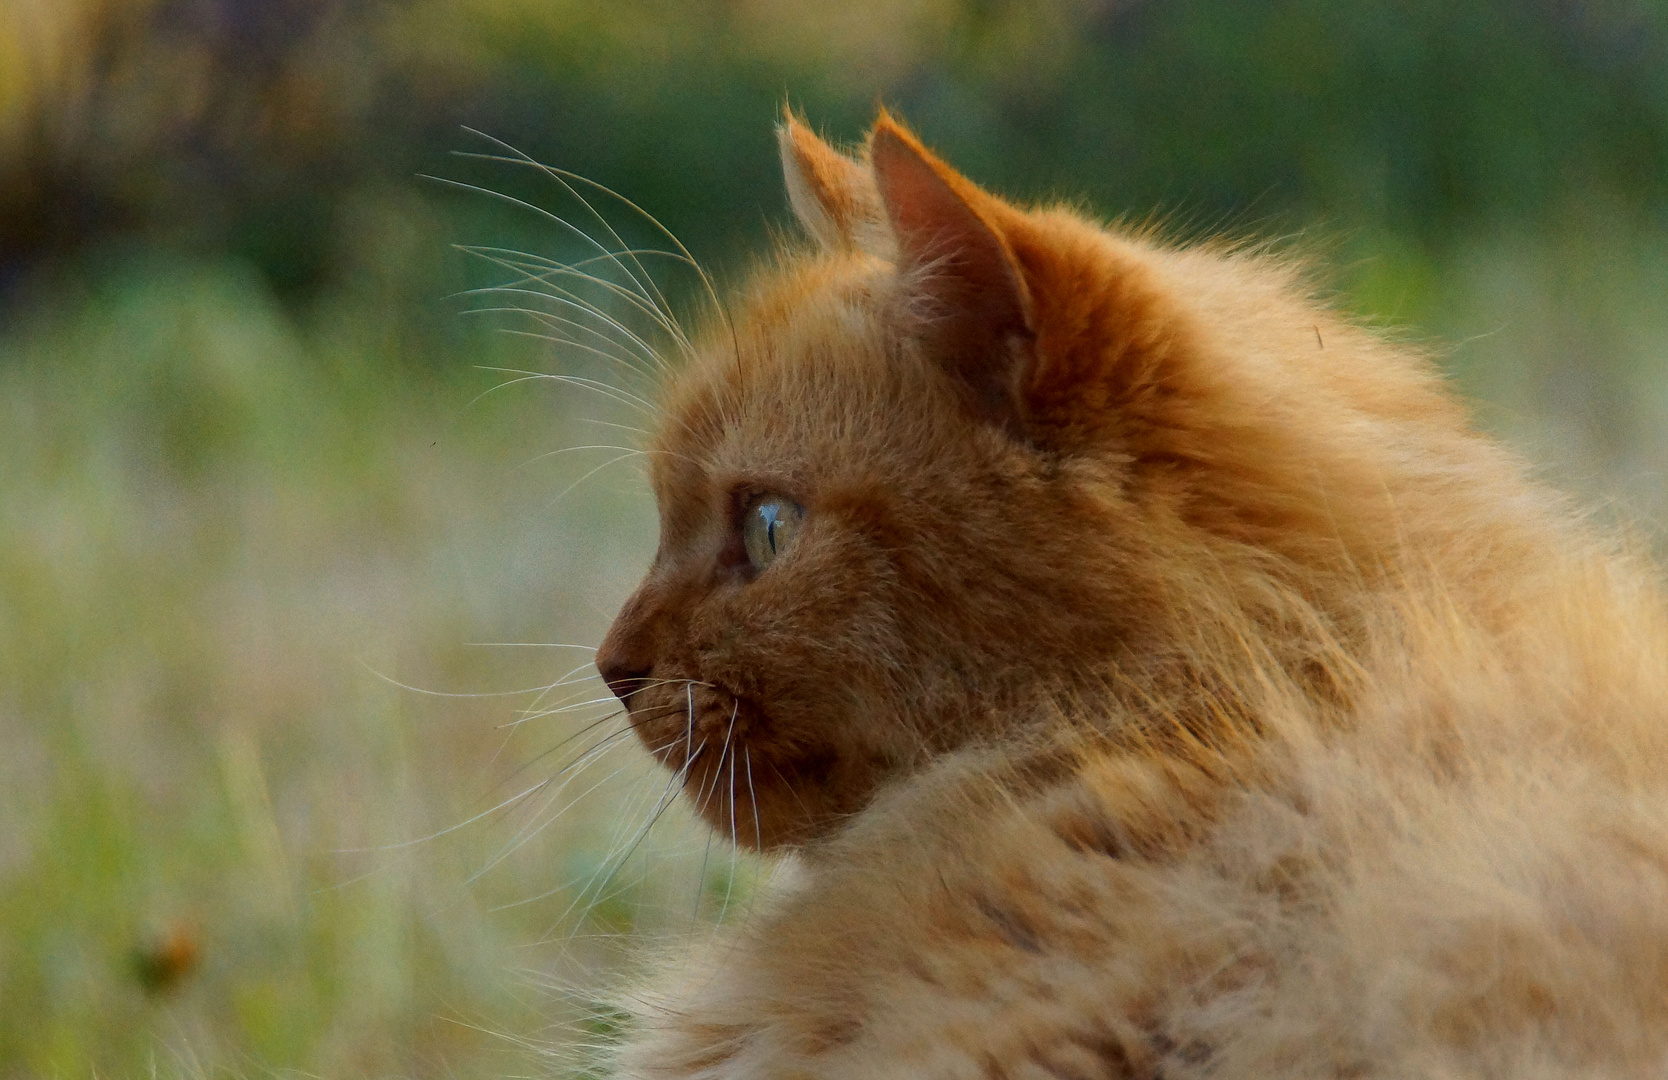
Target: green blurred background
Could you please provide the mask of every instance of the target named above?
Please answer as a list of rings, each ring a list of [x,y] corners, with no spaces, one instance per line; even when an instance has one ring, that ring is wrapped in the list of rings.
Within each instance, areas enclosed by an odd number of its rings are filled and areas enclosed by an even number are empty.
[[[1165,220],[1174,233],[1265,235],[1316,255],[1344,307],[1435,342],[1480,416],[1558,481],[1646,528],[1668,505],[1668,9],[1655,0],[1284,0],[863,0],[817,5],[779,0],[0,0],[0,1076],[518,1075],[573,1072],[610,1025],[586,1003],[622,969],[623,943],[719,916],[747,888],[729,853],[670,812],[626,870],[602,881],[663,788],[624,740],[558,795],[561,763],[597,742],[594,682],[558,686],[598,639],[653,548],[653,509],[629,458],[633,409],[580,384],[514,380],[505,370],[562,373],[640,386],[587,353],[516,333],[540,328],[467,291],[520,276],[459,244],[583,259],[585,246],[531,206],[584,217],[549,175],[454,152],[503,153],[468,127],[622,192],[660,218],[721,281],[734,280],[784,221],[771,124],[787,99],[832,137],[854,140],[883,101],[976,180],[1016,197],[1065,196],[1110,217]],[[692,311],[692,276],[661,263],[673,306]],[[616,206],[628,242],[655,238]]]

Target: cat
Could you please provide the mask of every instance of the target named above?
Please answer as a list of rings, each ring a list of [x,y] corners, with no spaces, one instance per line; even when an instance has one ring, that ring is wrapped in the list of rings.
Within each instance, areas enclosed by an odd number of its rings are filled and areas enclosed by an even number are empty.
[[[1354,324],[1315,299],[1293,260],[1243,243],[1166,244],[1150,232],[1103,227],[1068,206],[1021,207],[979,189],[884,112],[855,156],[834,149],[789,112],[778,131],[789,200],[809,243],[783,245],[664,387],[647,460],[660,514],[659,552],[595,657],[640,737],[715,830],[744,846],[791,856],[745,920],[714,931],[631,999],[634,1016],[612,1068],[625,1078],[1668,1076],[1668,619],[1649,559],[1591,525],[1470,422],[1423,353]]]

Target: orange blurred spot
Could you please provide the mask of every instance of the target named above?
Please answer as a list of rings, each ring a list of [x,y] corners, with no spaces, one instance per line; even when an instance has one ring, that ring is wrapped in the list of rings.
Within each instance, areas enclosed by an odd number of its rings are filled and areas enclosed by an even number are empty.
[[[193,929],[182,923],[172,923],[162,932],[139,946],[134,956],[137,979],[148,993],[164,993],[175,989],[196,968],[200,955],[199,941]]]

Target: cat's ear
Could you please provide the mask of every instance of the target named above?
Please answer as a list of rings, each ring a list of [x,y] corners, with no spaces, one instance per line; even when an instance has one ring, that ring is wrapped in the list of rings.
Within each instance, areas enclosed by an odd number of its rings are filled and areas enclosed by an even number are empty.
[[[803,227],[827,249],[846,250],[859,246],[864,234],[872,233],[880,215],[873,177],[860,163],[834,149],[809,129],[790,109],[784,108],[783,119],[777,129],[785,183],[792,209]]]
[[[1030,299],[1023,275],[1000,229],[999,218],[1006,207],[938,159],[901,125],[883,113],[870,139],[870,157],[875,184],[895,241],[898,270],[919,317],[917,328],[931,354],[969,393],[969,400],[985,419],[1023,435],[1025,414],[1019,388],[1033,359],[1034,335],[1030,320]]]

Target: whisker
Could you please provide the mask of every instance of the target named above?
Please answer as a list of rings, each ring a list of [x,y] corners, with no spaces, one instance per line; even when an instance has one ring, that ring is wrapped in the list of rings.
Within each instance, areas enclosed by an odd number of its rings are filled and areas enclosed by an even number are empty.
[[[755,834],[755,851],[762,851],[762,831],[757,800],[752,777],[750,754],[750,747],[743,747],[746,764],[746,776]]]
[[[641,369],[628,357],[578,341],[570,337],[519,329],[512,327],[501,327],[496,331],[506,336],[527,338],[552,345],[576,349],[591,354],[636,374],[641,374]],[[527,307],[499,307],[470,309],[463,314],[506,314],[527,315],[547,324],[558,324],[554,329],[564,326],[591,333],[615,345],[621,343],[575,321]],[[466,403],[465,408],[472,406],[488,395],[525,380],[518,379],[498,384],[479,394]]]
[[[524,460],[510,469],[511,474],[519,470],[525,469],[544,461],[563,455],[580,451],[603,450],[617,451],[622,457],[641,456],[648,456],[648,452],[640,449],[615,445],[597,444],[565,447],[547,451]]]
[[[737,869],[739,847],[737,836],[735,777],[736,767],[736,755],[731,753],[729,765],[729,813],[731,840],[732,842],[730,864],[724,897],[717,918],[718,923],[723,923],[732,896]]]
[[[596,760],[633,730],[628,727],[607,735],[573,761],[562,767],[556,775],[562,778],[533,819],[505,844],[499,852],[466,879],[466,884],[472,884],[520,847],[561,818],[566,812],[619,773],[639,762],[629,762],[605,776],[572,800],[563,809],[545,818],[543,812],[590,763]],[[544,781],[549,784],[554,777]]]
[[[584,231],[556,213],[514,196],[475,184],[431,175],[423,174],[422,178],[498,200],[533,213],[563,227],[579,239],[590,245],[605,255],[612,255],[611,251]],[[687,339],[679,332],[673,336],[676,343],[688,352],[689,347]],[[641,281],[620,261],[621,270],[641,288]],[[603,221],[604,226],[612,235],[613,230]],[[622,248],[627,246],[614,235]],[[643,297],[652,299],[645,289]]]
[[[648,432],[644,429],[609,421],[586,417],[578,417],[579,422],[615,428],[646,438],[650,436]],[[667,451],[659,451],[665,453]]]
[[[693,683],[686,687],[686,728],[685,739],[686,753],[691,753],[693,744],[693,729],[694,709],[692,692]]]
[[[676,677],[655,679],[648,676],[621,680],[622,682],[639,684],[633,688],[633,693],[642,690],[661,686],[682,684],[691,689],[697,686],[710,689],[714,688],[714,684],[703,680],[684,677]]]
[[[464,406],[468,408],[491,394],[522,383],[547,379],[561,381],[574,378],[554,375],[541,372],[525,372],[514,378],[505,380],[494,385],[483,391]],[[544,341],[552,341],[549,337],[512,330],[505,330],[501,332],[515,336],[529,336]],[[607,396],[615,389],[611,386],[599,383],[588,388]],[[478,366],[477,370],[499,370]],[[620,404],[627,404],[616,399]]]
[[[578,711],[587,707],[618,702],[613,694],[594,697],[528,712],[517,719],[497,726],[499,730],[514,728],[531,721]],[[623,710],[617,709],[612,715],[618,716]]]
[[[595,664],[585,663],[574,668],[570,668],[558,679],[539,691],[536,696],[519,711],[523,719],[535,719],[552,707],[545,704],[556,691],[583,686],[599,676],[588,673],[595,670]],[[590,693],[590,687],[574,691],[580,694]],[[574,696],[570,696],[564,701],[574,701]]]
[[[551,292],[507,286],[493,286],[461,292],[455,295],[462,297],[485,296],[534,297],[548,301],[590,316],[624,336],[625,341],[605,338],[615,345],[635,346],[656,367],[653,348],[637,334],[609,315],[575,295],[561,289]],[[514,310],[529,314],[536,309],[519,308]]]
[[[598,647],[554,642],[464,642],[465,645],[473,647],[504,647],[567,648],[595,653]]]
[[[520,712],[524,719],[539,713],[545,708],[545,702],[556,690],[563,690],[590,682],[598,676],[580,673],[594,670],[594,663],[587,662],[570,669],[552,683],[540,688],[536,695]]]
[[[654,406],[646,400],[609,384],[579,376],[478,365],[478,369],[522,377],[516,381],[529,381],[543,379],[583,386],[606,396],[613,396],[616,400],[640,409],[652,416],[657,415]]]
[[[774,762],[767,759],[766,763],[770,765],[781,783],[795,799],[805,813],[807,822],[811,817],[809,808],[795,790],[788,782]]]
[[[619,446],[597,445],[596,446],[565,448],[569,449],[611,449],[643,456],[658,456],[671,457],[697,465],[703,464],[698,459],[672,450],[656,448],[635,448]],[[638,429],[623,425],[581,417],[579,421],[641,433]],[[558,450],[530,459],[526,464],[530,464],[554,453],[560,453],[565,451]]]
[[[562,172],[537,162],[520,151],[488,136],[474,132],[517,155],[516,159],[477,154],[465,155],[479,159],[494,160],[505,164],[532,165],[553,180],[585,208],[606,232],[616,247],[610,249],[570,223],[559,220],[602,253],[599,258],[610,260],[625,274],[643,297],[670,316],[670,308],[655,282],[638,257],[635,249],[626,244],[606,218],[564,179]],[[621,261],[621,254],[629,258],[637,270],[636,275]],[[647,213],[609,190],[611,195],[624,201],[648,217]],[[687,261],[700,273],[700,267],[684,252]],[[673,331],[677,337],[682,338],[681,331]]]
[[[725,759],[731,748],[731,738],[739,706],[736,702],[726,731],[719,758],[713,772],[711,796],[716,798],[718,786],[721,780]],[[694,917],[698,919],[702,896],[705,886],[712,839],[717,830],[708,830],[699,877],[700,884],[696,896]],[[704,817],[709,793],[704,783],[703,787],[697,798],[697,812]]]
[[[432,690],[401,682],[375,669],[362,660],[360,665],[375,677],[402,690],[431,697],[465,699],[479,699],[503,697],[511,697],[544,692],[553,689],[551,685],[503,691],[477,692],[449,692]]]
[[[613,465],[639,455],[636,450],[629,453],[620,454],[591,469],[566,487],[553,498],[549,505],[553,506],[559,503],[570,493],[596,474]]]
[[[538,791],[552,782],[551,778],[546,778],[536,784],[465,820],[443,828],[425,836],[384,845],[333,849],[333,853],[341,854],[379,852],[399,850],[425,843],[454,832],[502,810]]]
[[[540,816],[535,823],[530,823],[516,839],[489,862],[467,880],[472,883],[522,845],[530,841],[549,827],[557,822],[570,810],[584,800],[587,795],[634,766],[643,765],[642,760],[634,760],[620,766],[598,780],[596,784],[577,795],[558,811],[546,817],[543,813],[554,799],[554,793],[540,809]],[[487,910],[496,912],[527,905],[552,896],[570,887],[576,878],[538,894],[507,902]]]
[[[545,783],[565,774],[570,774],[546,802],[546,806],[556,798],[577,773],[633,729],[630,725],[609,734],[588,750],[560,768],[553,777],[546,779]],[[566,808],[535,827],[531,823],[509,842],[504,849],[468,880],[474,880],[566,812]],[[599,726],[620,716],[624,710],[615,710],[608,715],[588,725],[517,768],[513,776]],[[576,804],[592,791],[627,767],[623,766],[575,798],[569,806]],[[679,681],[694,683],[696,680],[660,680],[658,684],[667,684]]]
[[[588,724],[535,755],[515,768],[501,783],[511,781],[517,775],[543,760],[558,752],[577,739],[593,731],[603,725],[618,718],[625,710],[616,710]],[[559,775],[566,769],[565,765],[554,775]]]
[[[505,143],[475,131],[473,133],[499,145],[514,155],[519,162],[535,167],[553,178],[572,181],[586,186],[616,200],[641,217],[670,242],[696,272],[710,300],[717,310],[725,311],[715,285],[710,276],[672,231],[657,218],[629,198],[598,182],[568,171],[540,163]],[[601,215],[569,185],[563,185],[601,220]],[[617,234],[603,221],[604,225],[621,245]],[[651,276],[648,283],[654,284]]]
[[[479,248],[461,248],[461,250],[507,269],[522,272],[523,278],[510,287],[536,283],[549,285],[563,295],[573,297],[572,292],[554,284],[552,279],[558,277],[571,277],[595,285],[620,299],[670,335],[680,335],[681,331],[672,324],[662,310],[649,304],[638,294],[616,283],[578,268],[582,263],[566,264],[544,259],[541,264],[528,265],[490,253],[497,249]],[[666,365],[660,361],[657,365],[664,370]],[[496,291],[500,287],[479,291]]]
[[[598,728],[618,718],[626,710],[616,709],[580,728],[517,766],[497,784],[508,784],[540,762],[559,752],[574,741],[594,731]],[[547,781],[564,774],[574,767],[573,761],[557,769]],[[507,744],[507,740],[493,756],[494,762]],[[619,732],[609,733],[606,738],[612,740]],[[623,730],[632,730],[629,725]]]
[[[454,249],[471,254],[481,254],[484,258],[492,255],[523,259],[535,266],[581,268],[608,262],[617,255],[636,257],[660,257],[695,268],[697,264],[683,254],[656,248],[625,248],[602,255],[595,255],[570,263],[566,263],[535,253],[486,245],[455,244]],[[492,158],[488,160],[505,160],[501,158]]]
[[[664,790],[648,819],[638,831],[619,857],[606,860],[604,866],[612,865],[598,890],[605,889],[614,876],[635,851],[642,839],[660,818],[679,792],[700,751],[698,750],[687,758],[682,768],[670,776]],[[602,873],[600,868],[586,884],[557,921],[557,925],[564,923],[597,882]],[[572,885],[571,881],[544,895],[548,896]]]
[[[531,296],[555,302],[588,315],[618,331],[643,350],[641,354],[655,370],[664,372],[668,367],[659,354],[646,340],[626,326],[602,307],[571,289],[555,283],[551,278],[560,276],[573,277],[596,284],[606,290],[619,290],[619,286],[579,271],[569,271],[563,268],[540,274],[529,274],[526,268],[481,255],[477,256],[509,270],[521,272],[522,276],[515,281],[463,290],[452,295],[456,298],[499,295],[512,296]],[[658,314],[643,308],[641,301],[625,293],[623,298],[665,331],[666,325]],[[623,343],[614,339],[606,339],[617,345]]]

